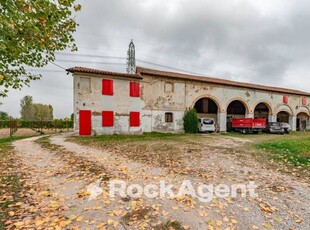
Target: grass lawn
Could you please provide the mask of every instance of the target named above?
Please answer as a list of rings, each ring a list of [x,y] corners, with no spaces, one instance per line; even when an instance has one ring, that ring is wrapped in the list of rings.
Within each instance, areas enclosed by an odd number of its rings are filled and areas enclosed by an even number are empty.
[[[257,147],[261,149],[266,150],[272,153],[273,153],[273,158],[284,161],[291,164],[309,166],[310,164],[310,137],[308,132],[308,137],[305,137],[300,134],[294,135],[290,138],[289,139],[289,135],[285,138],[280,139],[271,141],[265,141],[261,143],[256,144]]]

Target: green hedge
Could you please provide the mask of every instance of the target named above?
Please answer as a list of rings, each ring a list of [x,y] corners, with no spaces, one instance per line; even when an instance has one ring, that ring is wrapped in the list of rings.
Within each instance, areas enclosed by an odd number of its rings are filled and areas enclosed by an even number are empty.
[[[42,129],[66,129],[73,128],[73,121],[69,120],[56,119],[52,121],[31,121],[21,120],[17,119],[17,127],[20,128]],[[0,128],[10,128],[10,121],[1,121],[0,119]]]
[[[184,115],[183,120],[184,131],[187,133],[197,133],[198,131],[198,118],[196,110],[193,107],[192,109],[188,109],[186,110]]]

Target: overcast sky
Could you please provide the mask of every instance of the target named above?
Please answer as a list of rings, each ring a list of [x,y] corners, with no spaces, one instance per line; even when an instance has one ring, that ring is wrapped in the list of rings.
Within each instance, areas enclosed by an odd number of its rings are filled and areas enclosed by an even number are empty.
[[[136,49],[137,65],[151,68],[199,74],[221,78],[297,89],[310,92],[310,1],[306,0],[216,0],[97,0],[87,1],[80,1],[82,9],[77,15],[76,19],[80,26],[75,34],[76,43],[80,51],[73,53],[66,51],[57,54],[57,64],[65,68],[76,66],[83,66],[115,71],[126,72],[126,54],[130,40],[133,39]],[[69,117],[73,110],[73,93],[72,76],[67,74],[60,68],[53,65],[48,65],[39,72],[44,76],[40,81],[32,82],[31,87],[27,87],[22,90],[11,90],[8,97],[2,100],[3,104],[0,109],[8,112],[13,116],[18,117],[20,108],[19,101],[25,95],[32,95],[35,102],[51,104],[54,108],[54,117]]]

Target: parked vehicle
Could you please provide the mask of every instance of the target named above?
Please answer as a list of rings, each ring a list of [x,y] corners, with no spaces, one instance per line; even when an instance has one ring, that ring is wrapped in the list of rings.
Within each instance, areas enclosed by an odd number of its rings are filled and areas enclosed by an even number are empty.
[[[198,123],[199,132],[215,132],[216,130],[215,124],[215,120],[212,118],[199,118],[199,125]]]
[[[291,128],[290,124],[284,122],[280,122],[280,123],[283,128],[285,132],[285,133],[289,134],[290,130],[291,132]]]
[[[268,123],[265,128],[264,130],[263,128],[263,132],[270,133],[275,133],[284,134],[285,131],[280,122],[268,122]]]
[[[239,132],[244,133],[258,133],[264,129],[266,125],[266,119],[264,118],[252,119],[254,118],[233,118],[232,121],[232,129]]]

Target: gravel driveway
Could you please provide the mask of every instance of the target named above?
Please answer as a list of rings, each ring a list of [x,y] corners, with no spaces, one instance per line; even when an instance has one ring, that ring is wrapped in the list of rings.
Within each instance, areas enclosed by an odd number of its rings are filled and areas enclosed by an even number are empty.
[[[188,173],[171,172],[165,168],[155,167],[137,162],[105,150],[94,147],[84,146],[66,141],[67,135],[50,136],[49,141],[55,148],[45,148],[35,142],[39,137],[32,138],[16,141],[14,145],[17,155],[22,161],[23,169],[30,173],[34,184],[38,184],[42,190],[34,195],[40,197],[40,202],[36,205],[41,207],[56,206],[57,210],[34,218],[26,218],[28,226],[35,226],[41,220],[39,228],[58,227],[72,229],[168,229],[183,229],[177,223],[188,229],[309,229],[310,223],[310,190],[309,183],[295,180],[292,176],[270,169],[250,158],[240,158],[237,153],[228,153],[227,146],[239,147],[252,140],[227,137],[217,137],[196,157],[194,152],[181,159],[188,169]],[[236,184],[248,184],[251,180],[258,186],[256,189],[257,197],[250,197],[248,193],[244,198],[238,192],[237,197],[218,198],[214,196],[211,202],[204,202],[189,195],[184,195],[180,197],[163,197],[149,198],[144,195],[137,198],[123,198],[118,195],[114,197],[109,196],[109,183],[114,180],[122,180],[129,184],[138,184],[142,186],[149,184],[159,185],[161,180],[179,187],[184,180],[189,180],[195,188],[202,183],[216,186],[223,183],[229,186]],[[49,197],[43,192],[48,190]],[[191,169],[196,172],[191,174]]]

